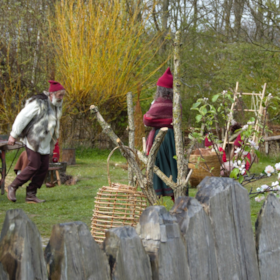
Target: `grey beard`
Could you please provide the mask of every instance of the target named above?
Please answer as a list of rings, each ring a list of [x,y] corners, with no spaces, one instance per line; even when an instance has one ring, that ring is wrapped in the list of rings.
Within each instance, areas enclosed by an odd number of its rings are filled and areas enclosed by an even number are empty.
[[[53,95],[51,103],[53,104],[51,105],[54,105],[56,107],[62,107],[63,101],[62,99],[59,103],[58,100],[55,96],[56,95]]]

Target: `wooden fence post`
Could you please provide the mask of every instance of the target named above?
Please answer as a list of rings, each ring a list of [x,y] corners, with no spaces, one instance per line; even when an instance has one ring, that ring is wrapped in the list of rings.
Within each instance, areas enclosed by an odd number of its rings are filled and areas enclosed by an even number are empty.
[[[128,121],[128,125],[129,143],[129,148],[133,150],[134,150],[135,146],[135,127],[134,123],[133,104],[133,99],[132,92],[128,92],[127,95],[127,105]],[[134,185],[133,178],[133,173],[132,169],[129,164],[128,167],[128,179],[129,183],[128,184],[132,186]]]
[[[177,185],[174,191],[175,198],[180,196],[184,196],[186,192],[187,182],[186,178],[188,169],[187,164],[185,164],[184,152],[183,145],[182,128],[181,105],[181,97],[180,93],[181,88],[180,75],[180,59],[181,37],[181,32],[177,31],[175,36],[174,51],[174,79],[173,86],[174,84],[173,101],[173,125],[175,137],[175,141],[177,161],[178,172],[177,181]]]

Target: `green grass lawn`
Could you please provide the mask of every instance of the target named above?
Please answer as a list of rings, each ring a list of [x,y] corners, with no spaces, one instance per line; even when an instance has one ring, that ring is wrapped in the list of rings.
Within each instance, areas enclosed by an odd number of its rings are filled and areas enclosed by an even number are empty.
[[[275,157],[272,157],[262,156],[259,161],[259,163],[253,164],[251,172],[253,173],[257,173],[257,174],[263,171],[267,165],[271,165],[275,168],[274,164],[280,162],[280,158],[279,156]],[[244,186],[250,193],[251,187],[253,191],[256,191],[256,187],[257,188],[264,184],[271,186],[271,183],[278,180],[276,175],[272,175],[271,177],[267,177],[263,179],[257,181],[246,185]],[[253,229],[254,229],[256,220],[259,212],[263,204],[263,200],[261,203],[257,202],[253,199],[250,200],[251,210],[251,218]]]
[[[94,198],[99,188],[105,185],[108,186],[106,159],[110,151],[90,150],[76,150],[76,165],[67,167],[67,173],[78,178],[77,184],[70,186],[63,185],[52,188],[46,188],[44,184],[38,191],[37,196],[42,199],[46,199],[47,203],[37,204],[29,204],[25,203],[25,187],[19,188],[16,193],[17,199],[16,203],[10,202],[5,195],[0,196],[0,228],[2,228],[6,210],[19,208],[24,210],[31,220],[35,223],[43,237],[49,237],[54,224],[72,221],[83,221],[90,227],[94,204]],[[127,183],[127,172],[121,168],[110,167],[111,180],[117,182]],[[117,150],[111,158],[111,162],[126,162]],[[16,159],[6,179],[6,186],[16,177],[12,169],[15,164]],[[12,152],[7,153],[7,166],[8,168],[15,154],[13,150]]]
[[[4,221],[6,210],[18,208],[23,209],[28,216],[37,226],[43,238],[49,238],[52,228],[54,224],[72,221],[81,221],[85,223],[90,227],[94,204],[94,198],[99,188],[103,186],[108,186],[107,169],[107,157],[110,151],[106,150],[90,149],[78,149],[76,152],[76,165],[67,167],[67,173],[78,178],[77,185],[69,186],[64,185],[53,188],[46,188],[44,184],[40,190],[39,189],[37,196],[42,199],[46,199],[47,203],[37,204],[29,204],[25,203],[25,186],[17,190],[17,203],[10,202],[5,195],[0,196],[0,229]],[[119,167],[110,166],[111,181],[127,184],[127,171]],[[274,158],[262,157],[259,163],[253,165],[252,172],[257,173],[261,172],[268,164],[274,165],[276,162],[280,162],[280,158]],[[246,189],[250,192],[251,186],[254,190],[262,184],[271,184],[271,182],[277,180],[276,176],[269,177],[250,184],[246,185]],[[251,199],[251,211],[252,225],[254,225],[256,218],[263,203],[258,203]],[[125,159],[120,154],[117,150],[111,158],[111,163],[125,163]],[[6,179],[6,186],[15,178],[13,169],[16,159]],[[15,151],[7,152],[7,166],[9,167],[15,155]],[[165,197],[163,201],[167,209],[171,209],[173,203],[169,197]],[[191,188],[189,194],[194,197],[197,189]]]

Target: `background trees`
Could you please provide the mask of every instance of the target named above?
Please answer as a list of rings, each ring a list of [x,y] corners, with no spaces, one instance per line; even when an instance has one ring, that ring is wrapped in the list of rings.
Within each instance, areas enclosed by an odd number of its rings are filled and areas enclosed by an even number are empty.
[[[0,123],[4,132],[8,130],[16,115],[22,106],[26,96],[37,93],[46,85],[46,78],[53,68],[51,65],[51,57],[48,45],[48,41],[46,39],[48,27],[46,17],[49,10],[49,1],[45,0],[39,1],[29,1],[1,0],[0,3],[0,92]]]
[[[95,142],[98,128],[93,126],[87,111],[90,103],[98,105],[102,113],[114,127],[118,134],[126,128],[126,110],[125,97],[128,90],[137,93],[137,86],[141,88],[140,100],[143,112],[148,109],[155,89],[155,82],[168,65],[173,67],[172,55],[175,30],[181,30],[184,45],[181,64],[184,126],[194,125],[194,119],[189,109],[192,102],[200,97],[208,97],[222,91],[233,88],[237,80],[242,91],[260,91],[265,81],[268,85],[267,91],[275,95],[279,93],[279,38],[280,2],[275,0],[157,0],[108,1],[40,0],[26,1],[0,0],[0,68],[0,122],[2,133],[6,133],[16,114],[23,104],[25,97],[47,88],[47,80],[51,78],[59,79],[68,88],[64,118],[69,133],[64,132],[64,139],[71,139],[77,144],[84,139]]]
[[[145,24],[150,16],[150,8],[144,4],[125,7],[122,2],[94,1],[69,0],[55,5],[55,16],[52,22],[51,36],[56,55],[57,78],[62,81],[68,92],[65,109],[70,115],[82,120],[77,127],[90,128],[88,132],[92,140],[96,134],[96,130],[92,125],[92,117],[89,112],[89,106],[96,103],[105,118],[111,123],[115,121],[122,122],[121,118],[126,109],[126,94],[130,91],[136,93],[139,85],[145,84],[162,64],[154,65],[154,69],[146,70],[152,62],[159,48],[157,34],[148,34],[153,31]],[[73,117],[71,122],[73,125]]]

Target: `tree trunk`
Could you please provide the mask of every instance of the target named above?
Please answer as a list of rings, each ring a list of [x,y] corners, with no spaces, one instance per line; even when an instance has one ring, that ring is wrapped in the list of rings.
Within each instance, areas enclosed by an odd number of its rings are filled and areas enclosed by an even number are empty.
[[[173,85],[174,83],[173,104],[173,127],[175,136],[175,140],[177,161],[178,174],[177,181],[177,186],[175,192],[174,191],[175,198],[185,195],[186,187],[185,180],[187,173],[187,169],[184,163],[184,158],[183,139],[182,132],[181,101],[180,90],[181,86],[180,77],[180,58],[181,36],[181,32],[177,31],[175,36],[174,59],[174,80]]]
[[[252,4],[251,6],[250,1],[248,1],[248,5],[251,11],[251,13],[255,21],[256,29],[255,36],[255,40],[261,40],[263,36],[263,21],[262,4],[262,0],[259,0],[252,8]]]
[[[225,0],[224,4],[225,10],[225,20],[226,36],[228,37],[228,41],[231,33],[230,19],[232,6],[232,4],[233,0]]]
[[[241,21],[244,8],[244,0],[235,0],[234,5],[235,25],[234,23],[235,36],[236,34],[237,39],[239,39],[240,35],[241,25]]]
[[[166,35],[167,35],[168,28],[168,24],[169,10],[168,11],[169,4],[169,0],[163,0],[162,9],[162,40],[163,44],[162,47],[161,52],[163,55],[166,49],[166,43],[164,43]]]

